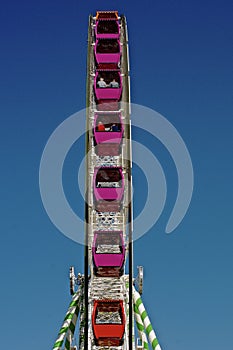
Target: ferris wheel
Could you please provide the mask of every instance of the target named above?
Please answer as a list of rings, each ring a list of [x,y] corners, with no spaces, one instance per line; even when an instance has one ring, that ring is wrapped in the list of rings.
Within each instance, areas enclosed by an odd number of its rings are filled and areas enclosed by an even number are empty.
[[[88,32],[87,81],[86,145],[85,245],[84,264],[84,274],[75,275],[74,267],[70,267],[70,291],[72,299],[57,338],[52,350],[130,350],[149,349],[149,342],[153,350],[161,349],[141,299],[143,287],[143,266],[138,266],[138,275],[134,279],[133,264],[133,230],[132,197],[132,163],[131,140],[129,61],[127,25],[125,16],[119,16],[117,11],[98,11],[95,16],[90,15]],[[74,336],[76,327],[79,329],[78,335],[79,339],[75,344]]]

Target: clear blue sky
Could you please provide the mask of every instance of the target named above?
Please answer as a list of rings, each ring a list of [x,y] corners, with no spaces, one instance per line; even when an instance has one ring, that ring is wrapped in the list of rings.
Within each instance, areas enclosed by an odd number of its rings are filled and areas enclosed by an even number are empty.
[[[116,9],[127,16],[130,40],[132,101],[155,109],[170,120],[182,136],[191,154],[195,177],[195,187],[192,202],[186,217],[173,234],[165,235],[164,230],[174,203],[177,186],[176,172],[170,157],[159,143],[149,139],[150,146],[163,166],[168,184],[168,194],[165,209],[159,221],[148,234],[135,243],[135,265],[145,265],[145,285],[143,299],[163,350],[189,350],[232,349],[233,307],[233,256],[232,252],[233,240],[232,218],[233,200],[233,166],[232,162],[233,138],[232,102],[233,6],[231,1],[200,0],[126,1],[51,1],[18,1],[12,0],[1,4],[0,22],[1,44],[0,86],[1,144],[1,314],[0,324],[2,349],[12,346],[19,350],[31,349],[38,350],[51,349],[69,303],[68,269],[70,265],[76,265],[76,271],[83,271],[83,247],[65,238],[51,223],[43,207],[40,197],[38,179],[40,158],[44,147],[51,133],[65,118],[85,107],[86,54],[88,15],[99,9]],[[77,211],[83,212],[83,204],[80,200],[76,202],[72,186],[76,189],[76,164],[74,153],[67,165],[65,177],[71,175],[67,193],[73,193],[71,200]],[[140,210],[140,191],[146,191],[137,187],[138,195],[135,199],[135,213]],[[140,173],[135,169],[135,186],[140,186]],[[84,152],[81,146],[77,152]],[[135,137],[140,137],[135,130]]]

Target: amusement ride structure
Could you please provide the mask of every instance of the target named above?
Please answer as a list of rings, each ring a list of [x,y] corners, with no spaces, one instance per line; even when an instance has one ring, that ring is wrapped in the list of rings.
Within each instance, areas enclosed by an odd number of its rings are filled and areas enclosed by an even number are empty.
[[[125,16],[118,16],[118,11],[98,11],[95,16],[89,16],[87,71],[87,104],[86,127],[86,174],[84,274],[75,275],[73,266],[70,270],[70,291],[72,299],[57,338],[52,350],[130,350],[149,349],[149,343],[153,350],[161,349],[141,299],[143,284],[143,268],[138,266],[138,276],[134,279],[133,272],[133,237],[132,192],[131,188],[132,180],[131,172],[132,168],[131,141],[129,63],[127,26]],[[77,325],[79,340],[75,345],[74,336]]]

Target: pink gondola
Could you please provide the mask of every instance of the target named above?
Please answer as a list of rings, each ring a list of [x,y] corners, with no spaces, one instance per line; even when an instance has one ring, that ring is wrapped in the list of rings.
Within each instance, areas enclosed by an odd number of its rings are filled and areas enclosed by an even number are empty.
[[[121,97],[122,91],[122,79],[119,68],[118,70],[112,69],[114,70],[97,70],[94,80],[94,89],[97,101],[100,100],[114,100],[119,101]],[[106,84],[106,86],[104,87],[99,87],[100,83],[99,83],[102,78]],[[115,81],[118,85],[117,87],[110,87],[114,79]]]
[[[123,266],[125,257],[125,249],[122,231],[115,232],[111,231],[96,231],[94,234],[94,238],[93,243],[92,252],[94,267],[94,271],[97,276],[106,277],[118,277],[122,274],[123,270]]]
[[[98,155],[103,156],[110,155],[115,156],[120,154],[121,150],[121,144],[124,130],[123,125],[121,113],[111,113],[95,113],[94,122],[94,137],[96,145],[95,150]]]
[[[102,38],[117,39],[120,37],[120,28],[118,20],[118,12],[116,11],[103,12],[99,11],[96,16],[96,22],[95,33],[96,39]]]
[[[120,41],[116,39],[97,39],[95,46],[95,56],[97,64],[109,63],[113,63],[117,66],[120,62],[121,54],[121,50]]]
[[[124,192],[124,176],[122,170],[122,168],[118,167],[102,167],[100,168],[95,168],[94,172],[93,181],[95,208],[97,211],[106,212],[116,212],[121,210],[122,203]]]

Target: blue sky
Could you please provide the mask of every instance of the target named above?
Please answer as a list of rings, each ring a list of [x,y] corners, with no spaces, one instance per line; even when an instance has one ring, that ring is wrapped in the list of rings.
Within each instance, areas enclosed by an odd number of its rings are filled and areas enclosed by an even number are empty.
[[[4,2],[1,7],[0,21],[1,41],[0,91],[1,139],[1,315],[2,349],[14,345],[19,350],[34,348],[34,350],[51,349],[69,303],[68,268],[73,264],[77,271],[83,271],[83,247],[71,241],[59,232],[49,219],[41,203],[38,180],[40,160],[44,146],[53,130],[67,117],[85,107],[86,48],[88,15],[99,9],[117,9],[126,15],[129,28],[132,102],[152,108],[162,114],[176,127],[188,147],[194,167],[195,183],[193,198],[188,213],[178,228],[170,236],[164,233],[166,224],[174,204],[177,188],[176,172],[170,156],[158,141],[148,138],[147,145],[161,162],[168,182],[168,193],[165,208],[158,222],[145,236],[135,243],[134,252],[135,266],[142,264],[145,270],[145,282],[143,300],[155,329],[163,350],[185,350],[221,348],[232,349],[233,305],[232,255],[233,237],[232,222],[233,194],[232,179],[233,175],[232,154],[233,145],[232,96],[232,62],[233,52],[232,39],[233,27],[232,20],[233,6],[231,1],[137,1],[60,1],[42,0],[38,2],[25,0]],[[67,194],[76,211],[82,213],[83,205],[79,198],[75,203],[75,193],[71,189],[76,187],[77,162],[85,147],[81,144],[76,146],[78,154],[75,158],[75,147],[66,164],[65,175]],[[146,189],[141,183],[142,176],[135,166],[134,183],[138,194],[135,198],[135,213],[140,212],[140,198],[144,198]],[[134,129],[134,138],[142,141],[142,136]]]

